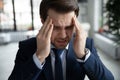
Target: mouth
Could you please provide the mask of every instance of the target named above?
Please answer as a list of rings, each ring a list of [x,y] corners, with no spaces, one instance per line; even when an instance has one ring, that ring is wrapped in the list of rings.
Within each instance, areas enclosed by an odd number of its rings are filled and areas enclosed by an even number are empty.
[[[56,41],[59,46],[66,46],[67,42],[68,44],[67,40],[59,40],[57,41]]]
[[[65,44],[67,42],[65,41],[57,41],[57,43],[61,44]]]

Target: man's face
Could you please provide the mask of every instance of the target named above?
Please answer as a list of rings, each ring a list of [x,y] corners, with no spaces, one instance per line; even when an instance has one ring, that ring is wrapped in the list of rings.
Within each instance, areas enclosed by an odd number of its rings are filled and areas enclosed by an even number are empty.
[[[61,49],[66,47],[70,40],[74,31],[74,27],[73,22],[72,20],[75,15],[74,11],[72,12],[67,13],[63,14],[64,13],[59,13],[51,9],[49,9],[48,12],[48,16],[52,19],[54,27],[53,26],[53,30],[51,38],[51,42],[56,48]]]

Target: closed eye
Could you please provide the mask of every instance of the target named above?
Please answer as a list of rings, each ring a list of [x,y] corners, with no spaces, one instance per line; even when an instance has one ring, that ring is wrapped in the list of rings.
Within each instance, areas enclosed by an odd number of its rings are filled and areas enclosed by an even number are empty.
[[[67,26],[66,29],[73,29],[73,25],[69,25],[71,26]]]
[[[54,30],[59,30],[61,28],[58,26],[54,26]]]

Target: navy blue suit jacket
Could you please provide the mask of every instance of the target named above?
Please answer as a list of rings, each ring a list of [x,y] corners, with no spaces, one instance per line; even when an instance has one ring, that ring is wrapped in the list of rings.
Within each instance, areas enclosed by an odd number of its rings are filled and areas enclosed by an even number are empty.
[[[88,48],[91,52],[91,54],[87,61],[85,63],[79,62],[76,59],[73,48],[72,44],[73,42],[73,38],[70,42],[66,59],[66,80],[84,80],[86,74],[88,76],[90,80],[114,80],[114,78],[110,71],[107,69],[101,61],[93,44],[93,40],[89,38],[87,38],[86,43],[86,48]],[[13,70],[8,80],[39,80],[53,80],[53,76],[52,69],[51,65],[50,56],[48,56],[42,70],[38,69],[33,60],[33,55],[36,51],[36,38],[32,38],[27,40],[19,42],[19,49],[16,56],[15,65]]]

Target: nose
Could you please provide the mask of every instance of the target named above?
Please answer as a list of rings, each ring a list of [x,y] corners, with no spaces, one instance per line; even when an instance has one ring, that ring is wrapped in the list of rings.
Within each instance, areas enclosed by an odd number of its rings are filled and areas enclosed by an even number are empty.
[[[59,34],[60,38],[66,38],[67,37],[67,33],[66,30],[62,29],[64,30],[60,30]]]

